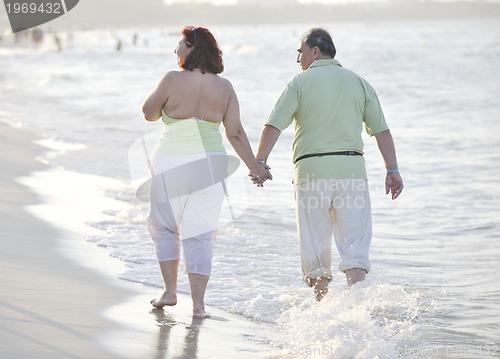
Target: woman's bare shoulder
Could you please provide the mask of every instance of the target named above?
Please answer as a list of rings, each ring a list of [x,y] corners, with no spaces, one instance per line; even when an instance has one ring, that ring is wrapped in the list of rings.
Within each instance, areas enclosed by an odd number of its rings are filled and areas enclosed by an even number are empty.
[[[169,71],[165,74],[164,78],[171,80],[175,80],[179,79],[182,75],[182,71],[178,71],[172,70],[173,71]]]
[[[232,85],[229,79],[226,78],[219,75],[216,75],[216,76],[221,82],[222,83],[223,83],[228,86],[231,86],[232,88]]]
[[[167,86],[167,87],[176,82],[179,81],[179,71],[168,71],[163,77],[160,82],[160,87],[164,86],[163,87]]]
[[[230,80],[219,75],[216,75],[218,79],[218,81],[221,87],[222,87],[229,91],[234,91],[233,86]]]

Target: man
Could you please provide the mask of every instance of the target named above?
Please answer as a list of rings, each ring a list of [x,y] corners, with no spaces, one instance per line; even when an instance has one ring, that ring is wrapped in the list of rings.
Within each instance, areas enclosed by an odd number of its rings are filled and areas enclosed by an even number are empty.
[[[393,139],[385,120],[377,95],[369,83],[351,71],[345,69],[335,60],[336,50],[330,35],[325,29],[315,28],[305,33],[300,40],[297,60],[303,71],[289,82],[275,106],[262,132],[256,158],[264,164],[281,133],[293,122],[295,129],[293,144],[294,174],[294,187],[296,202],[297,228],[300,246],[302,270],[306,284],[313,288],[318,302],[327,293],[328,285],[332,278],[331,262],[332,232],[341,258],[339,268],[346,276],[348,286],[363,280],[370,269],[368,254],[371,241],[371,210],[361,134],[363,125],[370,136],[375,136],[387,169],[387,175],[385,180],[386,194],[390,192],[395,200],[403,191],[403,183],[398,168]]]

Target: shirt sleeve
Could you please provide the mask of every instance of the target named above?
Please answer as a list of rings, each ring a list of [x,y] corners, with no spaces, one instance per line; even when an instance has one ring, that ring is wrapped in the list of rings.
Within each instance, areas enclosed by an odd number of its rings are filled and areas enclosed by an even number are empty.
[[[388,125],[387,125],[383,111],[381,107],[379,99],[375,91],[371,85],[363,79],[363,85],[365,89],[365,103],[364,122],[366,131],[371,137],[377,133],[385,131],[389,129]]]
[[[282,93],[275,106],[266,123],[266,125],[270,125],[276,128],[281,131],[285,130],[292,122],[294,118],[299,105],[299,93],[297,83],[297,77],[296,77],[290,81]]]

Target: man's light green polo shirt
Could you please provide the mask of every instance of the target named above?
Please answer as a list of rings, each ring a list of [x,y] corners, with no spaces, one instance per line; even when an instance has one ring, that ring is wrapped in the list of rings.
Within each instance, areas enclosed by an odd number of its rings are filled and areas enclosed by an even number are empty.
[[[352,150],[363,153],[364,145],[361,136],[363,125],[370,136],[388,129],[376,92],[368,82],[350,70],[344,69],[336,59],[315,60],[308,69],[294,77],[287,85],[266,123],[282,131],[294,121],[295,131],[293,145],[293,158],[297,159],[301,155]],[[360,156],[332,155],[334,156],[312,157],[303,159],[295,164],[294,184],[317,179],[367,179],[364,157]]]

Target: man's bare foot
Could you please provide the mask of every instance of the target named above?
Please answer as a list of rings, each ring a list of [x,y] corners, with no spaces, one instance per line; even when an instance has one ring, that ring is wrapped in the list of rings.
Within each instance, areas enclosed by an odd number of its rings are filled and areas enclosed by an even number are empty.
[[[153,298],[150,302],[154,307],[158,309],[162,309],[165,306],[175,306],[177,303],[177,298],[176,294],[171,294],[165,291],[162,295],[159,300]]]
[[[328,278],[322,277],[317,279],[316,279],[313,286],[314,286],[314,292],[316,296],[316,299],[318,302],[322,300],[324,296],[328,293],[328,285],[329,281]]]
[[[364,280],[366,275],[366,271],[364,269],[354,268],[355,269],[350,269],[345,271],[346,278],[349,289],[353,284]]]
[[[206,312],[204,308],[200,309],[193,309],[193,318],[202,319],[208,318],[212,315],[210,313]]]

